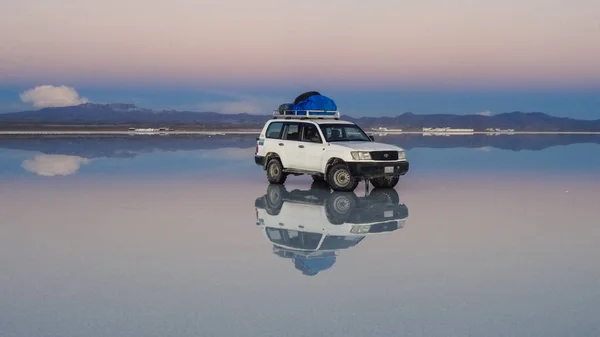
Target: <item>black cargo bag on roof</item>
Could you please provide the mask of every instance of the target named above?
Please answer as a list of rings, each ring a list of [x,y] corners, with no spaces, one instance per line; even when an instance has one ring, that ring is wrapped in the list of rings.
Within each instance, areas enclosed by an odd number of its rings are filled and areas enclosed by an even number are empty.
[[[292,114],[288,112],[293,110],[294,104],[290,103],[284,103],[279,106],[278,110],[281,115],[283,115]]]
[[[319,92],[315,91],[308,91],[310,92],[306,92],[298,96],[294,101],[294,105],[305,100],[309,97],[315,95],[321,95]]]

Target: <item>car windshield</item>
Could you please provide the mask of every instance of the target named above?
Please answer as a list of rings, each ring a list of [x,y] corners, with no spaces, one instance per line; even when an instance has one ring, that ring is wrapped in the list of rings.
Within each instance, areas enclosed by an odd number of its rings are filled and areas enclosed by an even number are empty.
[[[320,126],[325,138],[327,142],[350,141],[371,141],[369,137],[365,134],[363,130],[356,125],[352,124],[324,124]]]

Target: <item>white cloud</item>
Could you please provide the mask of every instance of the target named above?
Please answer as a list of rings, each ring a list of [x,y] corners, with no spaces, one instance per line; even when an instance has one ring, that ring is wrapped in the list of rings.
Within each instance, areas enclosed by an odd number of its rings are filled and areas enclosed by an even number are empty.
[[[478,115],[487,116],[491,116],[493,114],[492,111],[488,110],[484,110],[486,111],[479,112],[477,113]]]
[[[57,107],[72,106],[87,103],[88,99],[84,97],[80,97],[76,90],[71,87],[64,86],[42,85],[25,91],[19,95],[21,100],[26,103],[30,103],[35,107],[41,108],[48,107]]]
[[[52,155],[43,154],[34,156],[34,159],[28,159],[23,161],[22,166],[25,170],[42,176],[53,176],[60,175],[64,176],[74,174],[79,170],[81,165],[89,163],[89,159],[77,156],[63,155]]]

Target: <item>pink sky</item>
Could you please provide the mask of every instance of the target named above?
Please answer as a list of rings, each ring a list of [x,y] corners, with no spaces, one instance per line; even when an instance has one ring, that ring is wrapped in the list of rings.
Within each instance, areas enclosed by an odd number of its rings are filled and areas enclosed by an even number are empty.
[[[306,0],[296,2],[276,0],[235,1],[133,0],[87,2],[72,0],[37,1],[29,0],[4,0],[0,5],[0,85],[25,82],[66,81],[73,83],[142,83],[149,80],[161,80],[174,83],[185,82],[230,81],[256,83],[289,81],[290,77],[330,84],[348,85],[354,82],[433,86],[440,85],[508,85],[515,83],[539,86],[587,86],[600,84],[600,0],[581,0],[574,3],[565,0],[493,1],[458,0],[390,1],[328,1]]]

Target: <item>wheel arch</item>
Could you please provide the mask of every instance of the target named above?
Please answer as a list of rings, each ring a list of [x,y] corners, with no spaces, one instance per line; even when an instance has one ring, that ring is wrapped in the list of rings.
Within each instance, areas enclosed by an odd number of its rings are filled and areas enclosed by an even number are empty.
[[[332,157],[326,162],[325,166],[324,171],[323,170],[325,180],[327,180],[327,178],[329,171],[331,167],[337,164],[344,164],[345,166],[346,162],[344,160],[338,157]]]
[[[263,168],[264,169],[266,170],[269,160],[274,159],[272,158],[277,158],[282,162],[282,166],[283,166],[283,162],[281,161],[281,157],[275,152],[268,152],[265,156],[265,158]]]

